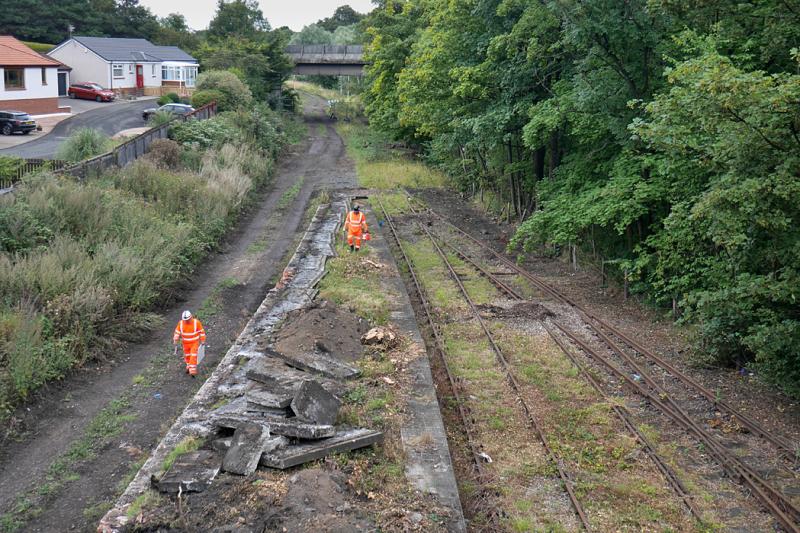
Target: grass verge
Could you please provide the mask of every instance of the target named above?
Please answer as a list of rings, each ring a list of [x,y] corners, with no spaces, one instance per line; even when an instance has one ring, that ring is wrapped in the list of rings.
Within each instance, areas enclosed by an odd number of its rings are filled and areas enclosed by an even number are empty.
[[[405,187],[412,188],[440,188],[446,186],[451,182],[446,175],[430,168],[422,162],[413,160],[402,151],[391,148],[388,139],[375,132],[365,125],[355,122],[349,123],[337,123],[336,130],[344,139],[349,155],[355,160],[359,184],[367,188],[388,190]]]

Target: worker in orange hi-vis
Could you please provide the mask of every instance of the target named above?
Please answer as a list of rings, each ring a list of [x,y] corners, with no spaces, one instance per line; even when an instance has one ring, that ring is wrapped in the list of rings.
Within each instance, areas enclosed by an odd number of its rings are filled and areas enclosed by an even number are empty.
[[[184,360],[186,364],[186,373],[193,377],[197,375],[198,363],[198,352],[201,346],[206,344],[206,335],[203,327],[200,321],[192,316],[192,314],[189,310],[185,310],[182,314],[182,320],[178,322],[173,334],[173,344],[176,345],[176,353],[178,341],[182,341],[184,356]]]
[[[358,251],[361,246],[362,234],[363,232],[365,240],[369,240],[368,228],[365,215],[360,210],[360,206],[356,204],[348,214],[345,222],[344,229],[347,233],[347,242],[351,251]]]

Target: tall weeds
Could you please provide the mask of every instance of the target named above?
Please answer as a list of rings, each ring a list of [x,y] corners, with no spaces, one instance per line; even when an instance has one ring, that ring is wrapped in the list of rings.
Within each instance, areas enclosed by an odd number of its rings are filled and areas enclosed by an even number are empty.
[[[128,340],[158,321],[151,311],[167,303],[171,291],[231,227],[255,187],[267,182],[278,147],[265,146],[262,138],[258,142],[218,143],[200,153],[183,146],[180,160],[193,162],[189,167],[165,168],[145,158],[87,184],[45,174],[30,177],[12,196],[0,199],[0,419],[44,382],[62,377],[72,368],[94,358],[101,358],[123,340]],[[238,134],[241,139],[253,139],[253,124],[243,123],[246,128]],[[229,127],[236,120],[220,117]],[[274,115],[263,120],[275,121]]]
[[[110,151],[112,147],[112,143],[109,137],[98,130],[90,128],[82,128],[77,130],[66,139],[59,149],[57,155],[59,159],[75,162],[82,161],[104,153]]]

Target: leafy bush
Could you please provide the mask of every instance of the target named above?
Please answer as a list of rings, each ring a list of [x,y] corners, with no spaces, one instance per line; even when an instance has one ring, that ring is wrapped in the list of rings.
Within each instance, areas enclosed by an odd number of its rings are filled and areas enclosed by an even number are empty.
[[[172,101],[170,97],[166,95],[161,95],[157,100],[157,105],[162,106],[167,104],[172,103]]]
[[[53,233],[49,227],[33,215],[28,206],[13,195],[8,195],[0,198],[0,252],[18,253],[40,246],[44,246],[52,237]]]
[[[301,102],[300,95],[298,91],[290,87],[285,87],[281,93],[282,100],[281,105],[284,110],[294,113],[300,112]]]
[[[170,92],[165,95],[172,103],[180,103],[181,99],[180,95],[174,92]]]
[[[213,90],[196,91],[192,97],[191,104],[196,110],[214,101],[221,102],[225,97],[221,91],[213,89]]]
[[[0,180],[16,178],[19,169],[23,163],[23,159],[15,156],[0,156]]]
[[[234,74],[228,71],[212,70],[200,74],[197,79],[196,86],[197,91],[219,90],[222,96],[218,101],[218,107],[219,111],[232,111],[249,106],[252,102],[252,94],[249,88]]]
[[[112,147],[112,142],[105,134],[98,130],[90,128],[81,128],[72,133],[62,144],[59,148],[57,153],[59,159],[75,162],[82,161],[110,151]]]
[[[267,105],[259,104],[245,110],[241,110],[236,113],[223,115],[219,118],[232,126],[237,126],[244,141],[256,146],[270,156],[275,156],[286,141],[284,136],[278,130],[279,119],[275,112],[271,111]]]
[[[228,142],[234,141],[240,137],[241,133],[235,126],[230,124],[220,116],[204,121],[190,120],[178,124],[171,129],[170,135],[175,141],[185,146],[197,149],[206,149],[212,147],[219,147]]]
[[[179,167],[181,163],[181,148],[179,144],[174,141],[167,139],[156,139],[151,143],[147,153],[144,158],[160,168],[167,169],[175,169]]]
[[[148,126],[154,127],[169,123],[175,119],[175,115],[167,111],[163,111],[159,110],[149,116],[148,121]]]

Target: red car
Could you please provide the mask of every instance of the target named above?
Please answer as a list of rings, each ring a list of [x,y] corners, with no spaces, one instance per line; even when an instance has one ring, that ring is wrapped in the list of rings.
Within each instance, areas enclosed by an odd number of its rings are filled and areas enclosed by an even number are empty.
[[[88,82],[87,83],[71,84],[68,90],[68,94],[70,98],[75,98],[95,100],[99,102],[105,101],[109,102],[115,99],[115,94],[112,90],[103,89],[99,84]]]

